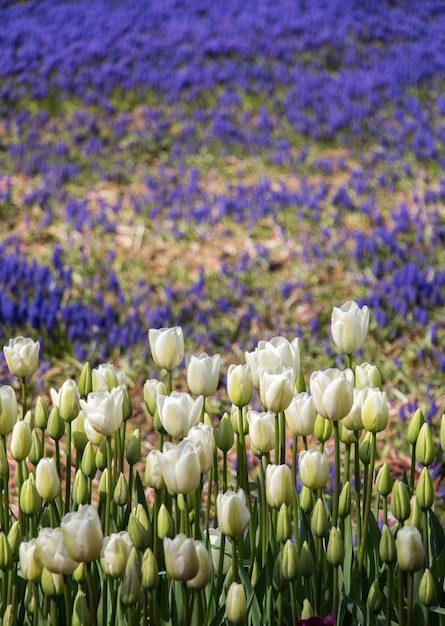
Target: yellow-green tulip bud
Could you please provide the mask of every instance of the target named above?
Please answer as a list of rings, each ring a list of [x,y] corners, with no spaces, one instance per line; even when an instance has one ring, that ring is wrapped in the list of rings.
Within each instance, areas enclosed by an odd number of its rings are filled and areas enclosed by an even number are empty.
[[[28,459],[35,467],[39,462],[43,455],[43,440],[42,433],[38,430],[34,428],[31,433],[31,448],[28,455]]]
[[[322,498],[318,498],[317,502],[315,504],[311,520],[311,531],[314,536],[321,538],[327,536],[329,529],[329,525],[326,506]]]
[[[339,438],[341,442],[348,445],[354,443],[357,439],[355,431],[348,428],[344,425],[343,421],[338,421],[339,431]]]
[[[88,394],[93,391],[92,378],[92,371],[91,366],[89,362],[85,362],[82,369],[79,379],[78,388],[80,394],[82,398],[87,398]]]
[[[128,532],[135,547],[143,552],[149,546],[151,538],[151,524],[146,510],[143,505],[139,503],[136,507],[132,509],[129,519],[128,526]]]
[[[343,486],[340,495],[339,499],[338,514],[341,519],[343,519],[349,515],[351,511],[351,496],[350,483],[348,480]]]
[[[369,465],[370,461],[371,454],[372,438],[372,432],[368,431],[362,441],[360,445],[359,452],[359,456],[361,461],[365,467]]]
[[[402,571],[413,573],[420,570],[424,566],[425,555],[423,543],[421,535],[418,529],[414,526],[406,525],[398,530],[396,539],[397,557],[397,561],[399,566]]]
[[[183,534],[178,534],[173,539],[167,538],[163,540],[165,564],[168,575],[175,580],[185,581],[193,579],[197,575],[199,568],[199,561],[195,541],[187,537]]]
[[[278,465],[268,464],[266,470],[266,496],[268,504],[273,508],[280,509],[283,503],[289,506],[292,504],[295,488],[292,484],[292,477],[290,467],[284,464]],[[301,453],[300,455],[300,464],[301,462]]]
[[[77,505],[90,503],[91,497],[91,491],[88,479],[79,468],[75,475],[72,488],[72,496],[73,502]]]
[[[25,460],[30,451],[32,442],[31,430],[29,424],[23,420],[19,420],[14,426],[10,444],[10,452],[12,457],[19,462]]]
[[[283,549],[282,570],[282,574],[285,579],[290,582],[296,580],[300,573],[300,567],[298,551],[296,546],[294,542],[288,539],[285,544]]]
[[[127,385],[123,385],[123,401],[122,408],[123,420],[124,422],[131,418],[133,410],[132,402]]]
[[[151,379],[146,381],[143,388],[144,402],[149,414],[150,414],[153,418],[157,410],[157,396],[167,396],[167,391],[166,387],[164,383],[155,379]]]
[[[168,510],[164,503],[162,503],[159,509],[158,516],[158,536],[160,539],[169,538],[173,537],[174,531],[174,526],[173,521],[171,515]]]
[[[427,466],[423,467],[423,468],[418,480],[416,488],[416,498],[420,508],[422,511],[426,511],[430,509],[433,505],[434,501],[434,488],[431,476],[429,472]]]
[[[367,604],[370,610],[375,614],[379,613],[383,606],[384,602],[384,597],[379,585],[378,581],[375,580],[372,584],[369,591],[367,600]]]
[[[2,479],[9,476],[9,463],[6,454],[3,442],[4,441],[0,440],[0,479]]]
[[[28,614],[30,615],[34,614],[37,604],[40,600],[40,598],[37,598],[37,593],[38,589],[36,585],[26,585],[26,589],[25,593],[24,604]]]
[[[86,564],[84,563],[79,563],[79,564],[76,568],[73,573],[73,577],[75,581],[79,584],[85,583],[86,579]]]
[[[243,407],[248,405],[252,397],[253,388],[252,378],[249,365],[236,364],[229,365],[227,376],[227,389],[228,395],[232,403],[238,407]]]
[[[301,573],[304,578],[310,578],[314,571],[314,561],[313,556],[307,541],[305,540],[301,547],[299,556],[300,568]]]
[[[295,389],[297,393],[305,393],[307,390],[307,386],[305,380],[303,371],[300,365],[300,370],[297,378],[295,384]]]
[[[215,434],[216,442],[219,449],[223,452],[228,452],[232,448],[234,441],[234,431],[232,423],[230,418],[226,412],[221,419],[217,430]]]
[[[410,497],[408,487],[405,483],[399,480],[396,480],[393,486],[391,497],[391,510],[396,519],[401,523],[408,519],[410,515]]]
[[[65,432],[65,425],[63,421],[60,417],[59,410],[57,406],[50,411],[48,419],[47,428],[48,433],[51,438],[55,441],[59,441],[63,436]]]
[[[19,558],[19,553],[20,545],[23,539],[20,524],[17,519],[12,525],[9,531],[7,536],[9,545],[10,545],[12,557],[15,563]]]
[[[283,503],[279,511],[277,519],[276,534],[276,538],[278,542],[285,542],[291,537],[292,533],[292,525],[291,514],[289,509],[287,505]]]
[[[384,464],[380,469],[377,475],[376,480],[376,488],[379,494],[383,497],[388,497],[392,490],[393,485],[393,481],[388,463],[384,463]]]
[[[345,554],[345,548],[343,539],[340,532],[338,528],[332,527],[330,531],[327,549],[327,559],[330,564],[335,567],[339,566],[343,563]]]
[[[419,407],[415,412],[409,422],[407,432],[408,439],[411,445],[415,445],[421,428],[425,422],[423,412]]]
[[[304,599],[303,604],[301,615],[301,620],[308,620],[313,617],[315,616],[315,614],[311,605],[308,599]]]
[[[121,603],[127,606],[132,606],[136,604],[140,598],[141,588],[141,574],[140,569],[135,566],[127,567],[127,570],[123,579],[121,591]]]
[[[97,471],[96,462],[96,452],[92,443],[88,442],[83,451],[82,456],[81,465],[81,469],[84,475],[91,479],[95,477]]]
[[[80,411],[77,417],[73,420],[71,425],[72,433],[72,441],[76,450],[79,455],[82,454],[88,442],[89,442],[87,434],[86,434],[84,425],[85,421],[85,416],[83,412],[84,411]]]
[[[126,459],[129,465],[133,466],[140,460],[141,452],[141,448],[142,444],[139,430],[137,427],[133,432],[127,445],[126,452]]]
[[[78,416],[80,409],[80,395],[79,390],[75,381],[71,379],[67,379],[63,384],[59,392],[58,403],[60,418],[65,422],[71,422]]]
[[[415,449],[416,460],[421,464],[425,466],[431,465],[434,460],[436,451],[436,447],[434,443],[430,427],[426,422],[421,427],[417,439]]]
[[[318,413],[315,420],[314,427],[314,434],[317,440],[322,443],[327,441],[332,435],[333,428],[332,421],[324,417],[319,413]]]
[[[98,470],[103,471],[107,466],[107,438],[103,438],[96,452],[95,463]]]
[[[54,598],[60,596],[64,593],[64,579],[62,574],[54,573],[43,567],[41,578],[41,585],[43,593],[50,598]]]
[[[142,559],[142,563],[141,567],[142,571],[142,587],[150,591],[154,590],[158,586],[159,582],[159,574],[158,567],[153,551],[149,548],[147,548],[144,553]]]
[[[109,481],[108,473],[108,469],[109,468],[105,467],[102,472],[100,476],[99,485],[98,492],[99,490],[99,497],[102,501],[106,500],[108,492],[108,479]]]
[[[428,607],[437,605],[438,599],[435,581],[433,576],[430,570],[426,569],[424,572],[420,581],[418,592],[420,602],[424,605]]]
[[[13,557],[9,542],[7,537],[4,532],[0,532],[0,570],[4,572],[6,570],[12,567],[13,561]]]
[[[272,575],[272,583],[274,588],[279,592],[281,592],[285,590],[289,584],[287,579],[284,576],[282,570],[282,554],[283,553],[279,552],[275,560]]]
[[[243,585],[233,582],[229,588],[227,595],[225,607],[225,615],[228,621],[235,625],[239,625],[245,622],[247,614],[247,601],[245,591]]]
[[[380,538],[379,547],[379,556],[382,562],[390,565],[396,562],[396,544],[394,536],[388,526],[385,524],[382,529],[382,533]]]
[[[314,498],[312,489],[303,485],[301,489],[300,496],[300,506],[303,512],[309,515],[313,509],[314,502]]]
[[[91,615],[88,606],[88,604],[85,593],[79,588],[74,602],[72,618],[72,626],[91,626],[92,622]]]
[[[16,617],[14,613],[14,608],[12,604],[8,604],[4,613],[2,621],[2,626],[14,626],[16,622]]]
[[[375,389],[369,389],[362,407],[362,420],[364,428],[369,432],[376,433],[385,429],[388,422],[388,405],[386,392]]]
[[[406,524],[414,526],[421,530],[422,522],[422,515],[421,510],[415,493],[410,500],[410,514],[406,522]]]
[[[201,591],[208,585],[213,575],[212,563],[206,547],[201,541],[194,541],[199,563],[198,571],[194,578],[187,580],[187,586],[195,591]]]
[[[21,510],[27,515],[34,515],[40,511],[42,502],[41,498],[38,492],[35,484],[34,475],[30,474],[27,480],[23,482],[20,493],[20,498],[19,498]]]
[[[126,478],[124,474],[120,473],[119,477],[116,483],[113,496],[114,501],[118,506],[123,507],[128,503],[129,495],[129,486]]]

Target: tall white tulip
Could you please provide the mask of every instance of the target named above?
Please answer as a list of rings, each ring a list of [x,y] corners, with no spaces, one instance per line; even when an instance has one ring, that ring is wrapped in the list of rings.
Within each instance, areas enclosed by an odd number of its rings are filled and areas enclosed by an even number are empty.
[[[12,375],[22,378],[33,375],[38,367],[40,346],[40,342],[21,336],[10,339],[8,343],[3,349],[6,363]]]
[[[348,301],[340,307],[334,307],[331,318],[331,331],[334,342],[341,351],[347,354],[351,354],[359,350],[363,345],[367,336],[369,321],[369,308],[365,305],[361,308],[354,301]]]
[[[221,358],[219,354],[210,356],[202,352],[199,356],[191,355],[186,357],[187,369],[187,383],[191,392],[197,396],[201,395],[207,397],[214,394],[218,386],[219,382],[220,364]]]
[[[295,393],[288,407],[284,411],[287,424],[292,433],[296,436],[307,436],[313,434],[315,421],[317,414],[313,400],[310,394],[306,392],[299,393]]]
[[[351,369],[343,370],[335,368],[329,368],[325,370],[314,371],[310,378],[310,389],[317,412],[327,419],[337,421],[344,418],[351,410],[353,403],[354,376]]]
[[[157,396],[157,406],[159,418],[162,425],[166,432],[173,437],[180,439],[184,438],[187,434],[189,430],[199,422],[201,415],[204,401],[203,396],[198,396],[195,400],[188,392],[180,392],[174,391],[169,395]]]
[[[150,348],[153,359],[158,367],[171,371],[180,364],[184,356],[184,340],[182,328],[177,326],[171,328],[149,329],[148,335]]]
[[[253,445],[261,454],[265,454],[273,449],[275,444],[275,439],[276,421],[274,413],[270,411],[257,413],[259,412],[251,410],[247,412],[247,420],[249,424],[249,430],[250,440]]]
[[[230,491],[217,495],[217,511],[218,519],[221,531],[226,535],[232,538],[240,537],[243,533],[250,519],[250,514],[246,504],[245,492],[240,488],[237,492]]]
[[[165,441],[162,452],[156,451],[159,462],[161,472],[166,486],[170,493],[177,494],[188,494],[195,490],[200,484],[201,470],[200,460],[198,452],[195,446],[190,441],[184,440],[177,445]]]
[[[266,409],[275,413],[279,413],[285,410],[289,405],[292,399],[294,391],[294,370],[291,368],[285,368],[279,366],[271,370],[264,368],[260,368],[260,396],[262,404]]]
[[[329,479],[329,471],[327,455],[325,451],[321,452],[314,448],[309,450],[302,450],[299,454],[299,471],[301,482],[307,487],[314,490],[322,488],[326,485]]]
[[[84,424],[85,430],[88,436],[88,422],[94,430],[103,435],[109,436],[119,429],[122,423],[123,419],[124,390],[122,386],[113,388],[111,392],[105,391],[101,391],[93,392],[88,395],[87,401],[81,399],[80,403],[85,415],[85,420]]]
[[[293,371],[293,377],[295,381],[298,377],[300,372],[300,361],[299,338],[294,338],[290,343],[285,337],[277,336],[268,341],[259,341],[258,346],[258,358],[260,367],[268,367],[272,369],[277,365],[281,365],[285,368],[291,368]]]

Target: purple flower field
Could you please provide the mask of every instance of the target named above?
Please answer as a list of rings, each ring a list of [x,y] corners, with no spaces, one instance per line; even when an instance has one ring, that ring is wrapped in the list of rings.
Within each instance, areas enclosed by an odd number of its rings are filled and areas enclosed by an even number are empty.
[[[445,301],[444,239],[445,157],[445,7],[441,1],[375,3],[279,0],[214,3],[206,1],[57,2],[46,0],[16,3],[0,2],[0,212],[3,227],[0,242],[0,334],[4,343],[15,333],[40,337],[48,359],[72,353],[76,359],[96,361],[119,358],[143,362],[148,354],[147,329],[181,324],[191,351],[221,352],[238,356],[262,339],[278,334],[302,337],[304,354],[335,360],[327,324],[333,305],[351,298],[371,306],[374,342],[365,357],[385,359],[384,377],[411,398],[422,392],[425,414],[435,416],[445,373],[443,308]],[[405,403],[400,412],[413,409]]]

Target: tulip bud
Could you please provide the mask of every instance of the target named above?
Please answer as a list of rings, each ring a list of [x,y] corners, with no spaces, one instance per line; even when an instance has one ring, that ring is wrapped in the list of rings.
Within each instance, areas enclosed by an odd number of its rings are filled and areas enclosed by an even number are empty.
[[[399,566],[402,571],[413,573],[423,568],[425,555],[422,539],[419,531],[416,527],[407,525],[398,530],[396,539],[397,557],[397,561]]]
[[[89,362],[85,362],[82,369],[79,379],[78,388],[80,394],[82,398],[87,398],[88,394],[93,391],[92,378],[92,371],[91,366]]]
[[[419,407],[415,412],[409,422],[407,432],[408,439],[411,445],[415,445],[421,428],[425,421],[423,412]]]
[[[71,424],[72,434],[72,440],[77,453],[82,454],[86,446],[89,441],[88,437],[85,431],[85,416],[83,412],[84,411],[80,411],[77,417],[73,420]]]
[[[230,417],[232,425],[234,431],[238,436],[240,435],[239,428],[240,418],[239,420],[240,412],[240,408],[233,403],[230,410]],[[249,426],[247,420],[247,415],[248,407],[246,406],[241,409],[242,421],[242,435],[247,435],[249,431]]]
[[[318,413],[315,420],[314,427],[314,434],[317,440],[322,444],[331,438],[333,429],[332,421],[323,417],[322,415]]]
[[[429,474],[428,467],[424,466],[418,480],[416,488],[416,498],[420,508],[422,511],[426,511],[430,509],[433,505],[434,501],[434,488],[430,473]]]
[[[301,573],[304,578],[309,578],[313,575],[314,571],[314,561],[312,553],[310,549],[307,541],[305,540],[302,545],[300,551],[299,557],[300,565],[300,569]]]
[[[303,485],[300,494],[300,506],[303,512],[309,515],[313,509],[314,502],[313,493],[312,489]]]
[[[75,475],[72,488],[72,498],[75,505],[89,504],[91,500],[91,491],[89,483],[88,478],[82,471],[81,469],[78,469]]]
[[[96,474],[97,469],[96,464],[96,453],[93,444],[89,441],[83,450],[81,464],[81,469],[84,475],[92,480]]]
[[[85,593],[79,588],[74,602],[72,620],[72,626],[91,626],[92,622],[91,615],[89,610],[87,601]]]
[[[360,445],[359,452],[359,457],[361,461],[365,467],[369,465],[370,461],[372,441],[372,432],[368,431],[362,441]]]
[[[85,583],[86,579],[86,564],[84,563],[79,563],[75,570],[74,569],[73,576],[74,580],[79,584]]]
[[[425,422],[421,427],[418,436],[415,448],[416,460],[422,465],[427,466],[431,465],[434,460],[436,448],[432,436],[430,426]]]
[[[136,604],[140,598],[141,588],[141,573],[139,568],[133,566],[128,568],[122,583],[121,594],[121,603],[127,606],[132,606]]]
[[[159,575],[157,563],[153,551],[148,547],[143,554],[142,563],[142,587],[149,591],[153,591],[157,587],[159,583]]]
[[[62,574],[50,572],[47,568],[43,567],[41,578],[41,585],[43,593],[50,598],[54,598],[60,596],[64,593],[64,579]]]
[[[309,620],[313,617],[315,616],[313,609],[308,599],[304,599],[303,604],[301,615],[301,620]]]
[[[384,601],[384,597],[377,580],[375,580],[372,584],[369,591],[367,600],[367,604],[370,610],[375,614],[379,613],[383,606]]]
[[[197,575],[199,568],[199,561],[195,541],[182,534],[178,534],[174,539],[167,538],[163,539],[165,564],[168,575],[175,580],[187,581],[193,578]]]
[[[292,504],[295,488],[292,484],[291,469],[286,464],[278,465],[269,464],[266,469],[266,496],[268,504],[273,508],[280,509],[283,503],[289,506]]]
[[[370,389],[362,406],[362,420],[364,428],[369,432],[376,433],[385,429],[388,422],[388,406],[386,392],[375,389]]]
[[[167,508],[163,502],[159,508],[158,515],[158,537],[163,540],[168,537],[169,538],[173,537],[174,531],[174,526],[172,518]]]
[[[12,567],[13,562],[13,558],[11,549],[7,537],[4,532],[0,532],[0,570],[4,572],[8,569]]]
[[[128,532],[135,547],[143,552],[149,546],[151,538],[151,524],[146,510],[143,505],[139,503],[131,512],[128,524]]]
[[[334,342],[340,350],[346,354],[351,354],[361,349],[365,341],[367,335],[369,322],[369,308],[365,305],[361,308],[353,301],[348,301],[340,307],[334,307],[332,312],[331,321],[331,331]]]
[[[12,431],[14,426],[17,421],[18,413],[17,401],[15,392],[12,386],[8,385],[2,385],[0,388],[0,435],[7,435]]]
[[[338,422],[339,430],[339,440],[343,443],[349,445],[356,442],[357,439],[355,431],[348,428],[343,422],[343,420]]]
[[[288,580],[284,577],[282,569],[282,554],[283,553],[279,552],[275,559],[274,566],[272,574],[272,582],[274,589],[279,592],[283,592],[287,588],[288,584]]]
[[[250,514],[246,504],[245,494],[243,490],[239,488],[238,492],[228,491],[222,494],[218,494],[217,499],[217,513],[220,527],[222,532],[226,535],[232,538],[240,537],[244,531],[250,518]]]
[[[219,449],[223,452],[228,452],[233,445],[234,441],[234,431],[232,423],[227,413],[226,412],[221,419],[217,430],[215,436],[217,445]]]
[[[65,432],[65,427],[64,423],[60,417],[59,410],[56,405],[49,414],[47,426],[47,430],[50,437],[55,441],[59,441],[63,436]]]
[[[292,533],[292,523],[290,511],[287,505],[283,503],[279,511],[277,519],[276,534],[276,538],[278,542],[284,543],[291,537]]]
[[[2,622],[2,626],[14,626],[16,622],[14,611],[14,608],[12,604],[8,604],[6,607],[3,617]]]
[[[149,414],[150,414],[153,418],[157,410],[157,396],[167,396],[167,389],[164,383],[156,380],[157,379],[152,379],[146,381],[143,388],[144,402]]]
[[[379,494],[384,498],[388,497],[392,490],[393,482],[390,471],[389,465],[386,462],[380,469],[377,475],[376,480],[376,488]]]
[[[141,446],[142,444],[139,430],[137,427],[133,432],[131,437],[127,445],[126,452],[126,459],[129,465],[133,466],[140,460],[141,452]]]
[[[335,567],[339,566],[343,563],[345,554],[345,548],[342,536],[338,528],[332,527],[330,531],[327,549],[327,559],[330,564]]]
[[[60,491],[60,479],[57,470],[56,463],[54,458],[42,458],[39,462],[36,468],[36,476],[35,481],[37,490],[41,498],[51,501],[56,498]]]
[[[405,524],[414,526],[420,530],[422,526],[422,516],[418,501],[416,496],[417,495],[413,494],[410,500],[410,514]]]
[[[9,476],[9,463],[6,454],[3,441],[1,439],[0,442],[0,480]]]
[[[65,422],[71,422],[78,416],[80,409],[80,395],[78,387],[74,380],[70,379],[64,382],[59,392],[58,405],[60,418]]]
[[[10,452],[12,457],[18,462],[25,460],[30,451],[32,440],[30,426],[24,420],[20,420],[14,425],[10,445]]]
[[[43,438],[41,432],[34,428],[31,433],[31,448],[28,455],[28,459],[35,467],[39,462],[43,455]]]
[[[396,544],[394,536],[388,526],[385,524],[382,529],[382,533],[380,538],[379,547],[379,555],[382,562],[390,565],[396,562]]]
[[[294,542],[288,539],[285,544],[283,549],[282,570],[282,574],[285,579],[289,582],[293,581],[297,579],[300,573],[299,555],[298,554],[297,548]]]
[[[348,481],[344,483],[341,491],[339,499],[338,514],[341,519],[342,519],[350,515],[351,509],[351,499],[350,482]]]
[[[122,387],[123,393],[122,414],[122,418],[124,422],[131,418],[133,411],[132,401],[127,385],[123,383]]]
[[[316,490],[324,487],[327,483],[329,479],[329,472],[327,456],[325,451],[321,452],[313,447],[311,450],[302,450],[299,454],[299,470],[301,482],[307,487],[313,490]]]
[[[229,366],[227,377],[227,392],[232,403],[238,407],[243,407],[248,405],[252,397],[253,388],[252,379],[249,366],[240,364],[236,365],[233,364]]]
[[[116,483],[113,496],[114,501],[118,506],[123,507],[128,503],[129,495],[129,486],[126,478],[124,474],[121,472]]]
[[[405,483],[399,480],[396,480],[393,486],[391,497],[391,510],[396,519],[401,523],[408,519],[410,515],[410,497],[408,487]]]
[[[107,468],[107,441],[105,437],[99,445],[96,453],[95,462],[97,468],[101,471]]]
[[[318,498],[317,502],[315,504],[311,520],[311,531],[314,536],[321,538],[327,535],[329,531],[329,524],[327,514],[326,506],[322,498]]]
[[[225,615],[228,621],[235,625],[244,624],[247,614],[247,601],[245,591],[242,585],[235,582],[232,582],[227,594],[225,609]]]
[[[434,578],[430,570],[426,569],[424,572],[420,581],[418,592],[420,602],[427,607],[433,606],[437,605],[438,600],[436,587]]]
[[[9,531],[7,536],[9,545],[11,549],[11,552],[14,563],[19,559],[19,551],[21,543],[23,539],[20,524],[17,519],[12,525]]]
[[[27,480],[24,481],[21,488],[19,501],[20,503],[20,507],[26,515],[35,515],[41,508],[41,498],[36,488],[35,482],[33,474],[30,474]]]
[[[195,591],[200,591],[204,589],[210,581],[213,573],[211,560],[207,549],[203,543],[199,541],[195,541],[195,546],[199,563],[198,571],[194,578],[187,580],[187,586]]]

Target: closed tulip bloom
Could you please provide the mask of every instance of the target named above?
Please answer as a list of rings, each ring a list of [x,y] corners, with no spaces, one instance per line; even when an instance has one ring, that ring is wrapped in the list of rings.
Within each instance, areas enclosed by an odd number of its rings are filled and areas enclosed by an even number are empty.
[[[23,378],[34,374],[38,367],[39,357],[40,343],[29,338],[19,336],[9,340],[8,345],[3,348],[4,353],[7,365],[11,373],[19,378]]]
[[[75,449],[81,455],[89,440],[86,434],[85,429],[85,415],[82,410],[80,410],[77,417],[73,420],[71,424],[72,434],[72,439]]]
[[[37,556],[37,539],[35,538],[27,542],[21,542],[19,549],[19,558],[21,571],[25,579],[31,582],[38,583],[40,582],[43,566]]]
[[[418,529],[414,526],[406,525],[398,530],[396,538],[397,558],[398,565],[402,571],[413,573],[422,569],[424,564],[425,556],[424,548],[422,538]]]
[[[322,488],[326,485],[329,479],[328,459],[325,451],[321,452],[316,449],[312,449],[308,450],[302,450],[299,454],[299,470],[301,482],[310,489],[315,490]]]
[[[142,583],[142,587],[150,591],[154,590],[159,584],[159,574],[157,562],[153,552],[149,547],[144,552],[142,559],[141,570],[142,577],[141,581]]]
[[[195,490],[200,484],[201,470],[199,455],[195,446],[189,441],[184,440],[177,445],[167,442],[165,443],[162,452],[156,451],[165,485],[171,494],[188,494]]]
[[[178,439],[184,438],[192,427],[196,425],[200,420],[203,404],[203,398],[201,395],[194,400],[191,395],[186,392],[179,392],[173,391],[169,396],[158,396],[157,401],[157,407],[160,420],[164,429],[169,435]]]
[[[232,582],[229,588],[226,599],[225,608],[225,614],[228,621],[233,624],[239,625],[244,623],[247,615],[247,603],[246,594],[243,585],[233,582]]]
[[[196,591],[200,591],[205,588],[210,581],[213,575],[211,559],[205,545],[200,541],[195,541],[196,552],[198,557],[199,565],[197,574],[191,579],[187,580],[187,587]]]
[[[266,367],[273,369],[277,365],[287,368],[293,369],[293,379],[296,380],[300,372],[300,360],[299,339],[295,338],[291,343],[285,337],[277,336],[268,341],[259,341],[258,346],[258,353],[259,367]]]
[[[353,394],[353,403],[351,409],[347,415],[341,420],[342,424],[347,428],[352,431],[357,431],[363,429],[362,414],[362,406],[368,392],[368,388],[360,390],[354,387]]]
[[[105,436],[109,436],[119,429],[123,420],[123,412],[124,392],[123,387],[116,387],[111,392],[103,391],[99,391],[90,393],[86,401],[81,400],[81,407],[85,414],[85,421],[84,426],[88,436],[88,428],[87,421],[95,431]]]
[[[90,562],[96,560],[99,556],[102,548],[103,534],[100,519],[96,510],[92,505],[83,505],[78,511],[69,513],[62,518],[61,527],[65,544],[68,552],[75,561],[82,562]]]
[[[16,422],[13,428],[10,446],[10,452],[12,457],[17,461],[23,461],[29,453],[31,449],[32,439],[30,426],[26,421],[22,420]]]
[[[30,473],[27,479],[24,481],[20,490],[20,494],[19,499],[20,507],[25,514],[31,516],[36,514],[40,511],[42,503],[41,498],[36,488],[34,474]]]
[[[185,440],[191,442],[195,447],[198,453],[199,457],[201,473],[208,472],[213,465],[214,457],[213,447],[214,441],[213,428],[207,424],[199,423],[190,429]]]
[[[153,418],[157,409],[157,398],[162,395],[165,396],[167,395],[167,389],[164,383],[155,379],[148,379],[144,384],[143,390],[144,400],[147,409],[149,413]]]
[[[300,573],[300,568],[298,551],[296,546],[294,542],[290,539],[288,539],[285,544],[283,549],[282,572],[283,577],[287,580],[290,581],[296,580]]]
[[[60,389],[58,396],[58,404],[60,418],[67,422],[71,422],[78,416],[80,409],[80,393],[77,385],[74,380],[68,379],[70,380],[65,381]]]
[[[92,370],[92,391],[95,392],[100,390],[111,391],[112,389],[121,385],[126,386],[127,384],[125,372],[116,368],[115,366],[109,363],[100,364],[100,365]]]
[[[192,539],[187,537],[183,534],[179,534],[173,539],[166,537],[163,542],[164,550],[165,564],[168,575],[174,580],[187,581],[193,579],[198,573],[200,564],[196,547],[196,542]]]
[[[381,375],[377,367],[367,362],[361,364],[356,366],[355,371],[355,386],[359,389],[368,387],[373,388],[382,388],[382,382]]]
[[[253,389],[252,379],[249,365],[238,364],[238,365],[233,364],[229,366],[227,377],[227,392],[232,403],[238,407],[243,407],[248,405],[252,397]]]
[[[259,350],[257,346],[254,351],[250,352],[245,352],[245,361],[250,370],[252,383],[254,389],[259,390]]]
[[[16,395],[13,387],[6,385],[2,385],[0,388],[0,435],[7,435],[12,431],[14,426],[17,421],[18,411]]]
[[[39,494],[43,499],[51,501],[56,498],[60,491],[60,478],[57,471],[56,463],[54,458],[42,458],[38,463],[36,467],[36,487]]]
[[[128,523],[128,532],[134,546],[139,550],[145,550],[149,545],[152,533],[150,520],[146,510],[142,504],[138,503],[135,508],[132,509]]]
[[[429,569],[426,569],[424,572],[420,581],[418,592],[420,602],[424,605],[428,607],[437,605],[438,601],[435,578],[434,577]]]
[[[201,395],[207,397],[214,394],[219,384],[220,364],[221,358],[219,354],[210,356],[202,352],[199,356],[191,355],[186,358],[187,366],[187,383],[191,392],[197,396]]]
[[[171,371],[180,364],[184,356],[184,341],[182,328],[178,326],[170,328],[150,329],[148,334],[151,353],[154,361],[158,367]]]
[[[285,410],[285,416],[286,422],[293,435],[298,436],[307,436],[313,434],[317,412],[310,393],[305,392],[295,393],[289,405]]]
[[[353,403],[354,376],[352,370],[341,370],[334,368],[329,368],[325,370],[313,372],[310,378],[310,389],[317,412],[327,419],[337,421],[344,418],[351,410]]]
[[[362,408],[362,420],[364,428],[369,432],[376,433],[385,429],[388,422],[388,405],[386,392],[382,391],[379,389],[369,389]]]
[[[48,570],[53,573],[58,573],[67,575],[72,574],[78,565],[78,562],[72,558],[68,551],[63,538],[62,531],[60,528],[42,528],[40,531],[36,541],[37,550],[36,551],[36,556],[39,562]]]
[[[222,573],[225,575],[228,571],[232,563],[232,543],[228,537],[225,538],[224,543],[224,555],[221,554],[222,548],[222,540],[223,534],[219,528],[214,529],[210,528],[207,532],[210,544],[213,566],[215,573],[218,573],[220,558],[223,557]]]
[[[154,489],[162,489],[165,485],[159,460],[156,450],[151,450],[147,456],[146,460],[144,476],[144,485],[150,487]]]
[[[278,509],[285,503],[288,507],[292,504],[295,487],[292,484],[291,469],[286,465],[275,465],[269,464],[266,469],[266,495],[267,501],[271,507]]]
[[[292,368],[283,368],[279,366],[272,371],[267,368],[260,368],[260,397],[263,405],[266,409],[275,413],[279,413],[285,410],[289,405],[293,397],[295,380]]]
[[[116,533],[112,533],[110,536],[104,537],[100,557],[101,566],[104,572],[114,578],[120,578],[125,574],[127,563],[132,547],[132,542],[129,534],[126,530]]]
[[[334,342],[341,351],[347,354],[351,354],[359,350],[363,345],[367,336],[369,321],[369,309],[365,304],[361,309],[354,301],[348,301],[340,307],[334,307],[331,318],[331,331]]]
[[[218,494],[217,499],[217,511],[218,519],[221,531],[226,535],[232,538],[236,538],[242,535],[250,519],[250,514],[246,504],[246,498],[243,490],[239,488],[238,492],[228,491],[222,494]]]
[[[249,429],[250,441],[259,453],[264,454],[273,449],[275,444],[275,433],[276,427],[274,414],[270,411],[258,413],[258,412],[251,410],[247,412],[247,420],[249,424]]]
[[[426,422],[420,428],[415,447],[416,459],[419,463],[425,466],[431,465],[434,460],[436,452],[436,446],[433,439],[430,427]]]
[[[343,563],[345,554],[345,548],[342,536],[339,529],[333,526],[330,531],[327,549],[327,559],[330,564],[334,566],[339,566]]]

